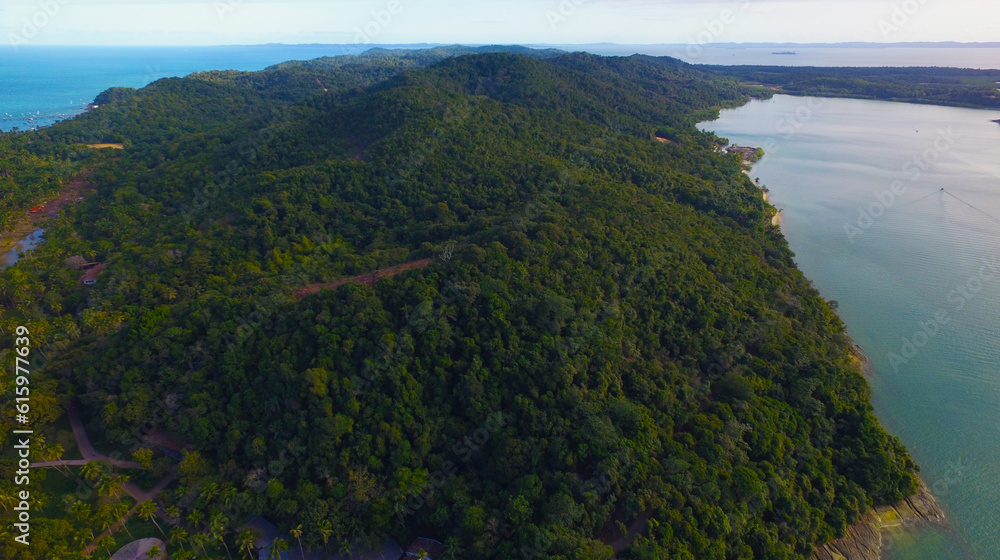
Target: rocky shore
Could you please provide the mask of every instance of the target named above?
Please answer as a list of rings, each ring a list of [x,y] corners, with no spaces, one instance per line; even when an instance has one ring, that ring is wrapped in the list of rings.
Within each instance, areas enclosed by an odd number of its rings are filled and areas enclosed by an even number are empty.
[[[945,527],[947,520],[937,501],[922,482],[917,493],[898,504],[890,506],[878,506],[864,515],[858,523],[849,527],[845,537],[817,547],[813,560],[879,560],[887,541],[895,535],[913,528],[923,526],[934,526]]]

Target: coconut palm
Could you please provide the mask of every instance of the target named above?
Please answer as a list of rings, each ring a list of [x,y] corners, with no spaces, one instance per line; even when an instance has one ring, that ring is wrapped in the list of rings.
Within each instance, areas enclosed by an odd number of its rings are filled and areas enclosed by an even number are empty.
[[[301,540],[302,533],[303,533],[301,523],[295,528],[290,531],[290,535],[296,539],[300,548],[300,554],[304,560],[305,556]]]
[[[333,533],[331,522],[325,519],[317,523],[317,528],[322,538],[325,546],[328,542],[328,539]]]
[[[209,530],[212,538],[220,542],[223,546],[230,560],[232,560],[231,554],[225,541],[226,527],[228,524],[228,519],[221,514],[214,514],[210,521]]]
[[[117,498],[121,493],[125,483],[129,481],[130,477],[126,475],[119,475],[107,474],[101,476],[98,485],[98,496],[107,496]]]
[[[152,500],[147,500],[137,505],[136,510],[136,514],[142,519],[147,521],[151,520],[165,538],[167,536],[156,520],[158,507]]]
[[[179,545],[183,551],[183,544],[189,540],[189,535],[186,530],[182,527],[179,526],[172,529],[170,536],[170,545]]]
[[[112,554],[110,549],[116,547],[117,545],[116,541],[113,536],[109,535],[105,535],[96,541],[96,547],[104,548],[110,557]]]
[[[200,510],[195,509],[188,516],[188,520],[191,522],[193,530],[197,530],[201,523],[204,519],[204,515]]]
[[[269,555],[269,560],[282,560],[282,553],[288,550],[288,544],[284,539],[280,538],[275,538],[270,548]]]
[[[253,531],[248,529],[243,531],[238,534],[237,539],[238,546],[246,552],[247,557],[251,560],[253,560],[253,548],[255,544],[255,540]]]
[[[193,546],[198,546],[203,552],[203,554],[207,556],[207,552],[205,548],[205,544],[208,539],[208,535],[204,533],[199,532],[191,535],[190,540]]]
[[[180,523],[181,512],[180,508],[176,506],[169,506],[164,510],[169,519],[171,525],[176,525]]]
[[[126,502],[119,502],[113,506],[111,510],[113,518],[120,522],[122,527],[130,537],[134,539],[134,537],[130,532],[127,526],[128,517],[130,516],[130,508]]]
[[[92,461],[86,463],[81,467],[80,472],[84,479],[90,482],[93,482],[100,479],[102,475],[106,473],[106,464],[98,461]]]

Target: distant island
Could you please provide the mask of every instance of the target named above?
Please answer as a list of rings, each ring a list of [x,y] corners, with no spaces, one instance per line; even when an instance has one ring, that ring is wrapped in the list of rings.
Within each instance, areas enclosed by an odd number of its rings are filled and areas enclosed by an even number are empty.
[[[793,51],[776,51],[771,53],[774,55],[797,55],[797,52]]]

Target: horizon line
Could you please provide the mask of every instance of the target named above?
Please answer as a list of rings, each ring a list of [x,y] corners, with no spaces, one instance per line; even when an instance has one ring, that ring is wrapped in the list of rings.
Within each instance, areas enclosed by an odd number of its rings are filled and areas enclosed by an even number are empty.
[[[783,46],[795,46],[807,48],[868,47],[874,48],[940,46],[1000,48],[1000,41],[983,42],[939,41],[874,42],[868,41],[814,42],[803,43],[793,42],[756,42],[687,43],[644,43],[586,42],[574,43],[498,42],[476,43],[444,42],[372,43],[288,43],[278,42],[256,43],[185,44],[43,44],[25,45],[20,48],[50,47],[73,48],[180,48],[245,47],[353,47],[361,48],[396,47],[429,47],[456,46],[473,47],[496,46],[518,46],[530,48],[540,48],[586,46],[651,47],[688,47],[696,44],[702,47],[740,47],[745,48]]]

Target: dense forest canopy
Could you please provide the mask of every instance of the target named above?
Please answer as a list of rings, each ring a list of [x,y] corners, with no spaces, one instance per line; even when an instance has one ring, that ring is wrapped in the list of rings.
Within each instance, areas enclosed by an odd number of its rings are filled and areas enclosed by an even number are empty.
[[[17,266],[0,272],[5,364],[16,325],[27,324],[46,354],[32,380],[39,430],[55,454],[62,412],[74,401],[100,445],[135,452],[151,484],[175,467],[178,479],[160,494],[178,556],[224,558],[245,548],[241,523],[255,513],[273,521],[303,547],[340,553],[345,544],[432,537],[446,544],[446,558],[792,559],[810,557],[815,544],[835,538],[873,504],[897,501],[916,490],[916,467],[901,444],[878,424],[841,322],[797,268],[758,188],[742,173],[740,159],[720,152],[723,140],[695,130],[694,122],[767,91],[663,57],[604,58],[585,54],[459,51],[444,49],[287,63],[257,73],[213,72],[102,93],[100,108],[40,132],[0,136],[4,162],[38,193],[73,171],[97,190],[48,226],[45,244]],[[13,559],[74,558],[122,511],[109,472],[39,471],[32,547],[12,546],[8,523],[0,540],[0,556]],[[68,263],[75,257],[105,264],[97,285],[86,288]],[[97,496],[63,489],[62,478],[100,481]],[[179,455],[145,443],[150,432],[178,441]],[[96,142],[122,142],[125,150],[98,153],[80,146]],[[9,494],[14,462],[0,463],[0,489]],[[131,539],[119,533],[117,544],[98,539],[95,558]],[[407,262],[410,269],[375,280],[371,273]],[[11,458],[10,417],[3,416],[4,453]]]

